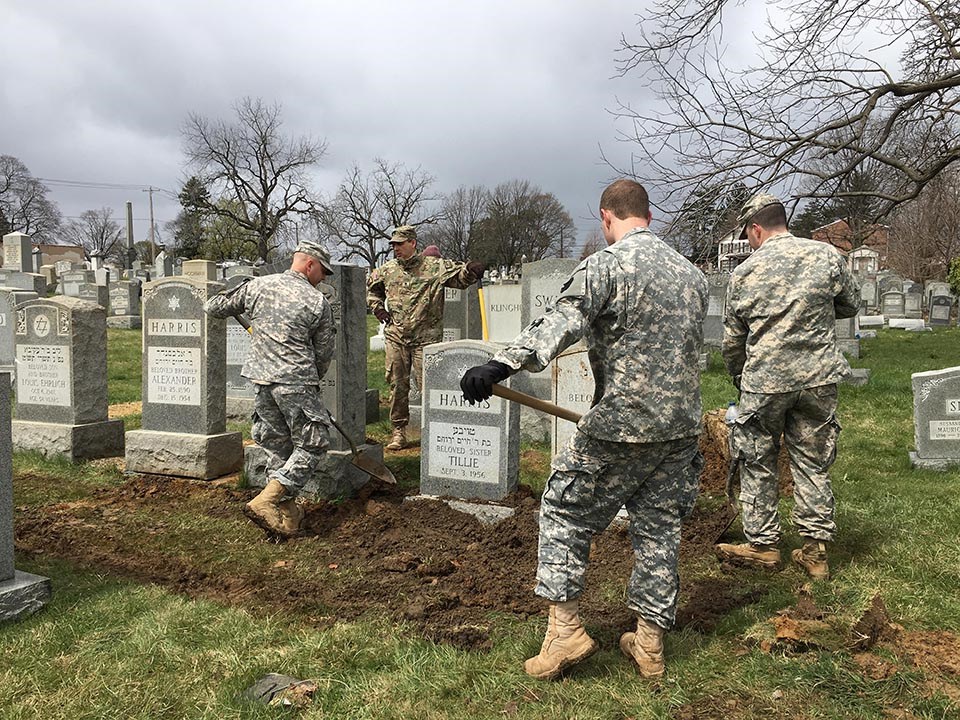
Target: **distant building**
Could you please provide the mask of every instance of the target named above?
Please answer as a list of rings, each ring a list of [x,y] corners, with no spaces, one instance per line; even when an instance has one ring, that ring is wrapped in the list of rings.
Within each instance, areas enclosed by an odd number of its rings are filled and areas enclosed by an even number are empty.
[[[42,243],[35,246],[40,253],[40,265],[54,265],[59,261],[68,261],[72,263],[81,264],[85,263],[85,256],[83,247],[79,245],[59,245]]]
[[[739,227],[729,233],[721,239],[718,249],[718,254],[717,267],[718,271],[727,273],[731,272],[751,254],[752,250],[747,239],[739,239]]]
[[[813,230],[811,234],[812,239],[830,244],[845,255],[849,255],[854,249],[864,247],[873,250],[877,255],[877,270],[884,267],[886,262],[889,242],[889,227],[881,224],[874,224],[866,227],[862,232],[862,237],[858,238],[856,234],[845,220],[839,219]]]

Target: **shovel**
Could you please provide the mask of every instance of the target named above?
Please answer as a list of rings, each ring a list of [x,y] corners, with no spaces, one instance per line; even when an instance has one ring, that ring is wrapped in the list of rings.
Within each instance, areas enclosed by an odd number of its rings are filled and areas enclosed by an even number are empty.
[[[359,453],[354,442],[343,429],[333,416],[328,413],[334,428],[346,439],[350,446],[352,454],[352,464],[371,477],[386,484],[395,485],[397,481],[391,471],[384,465],[371,458],[363,456]],[[248,319],[242,315],[237,315],[235,320],[252,335],[252,327]]]

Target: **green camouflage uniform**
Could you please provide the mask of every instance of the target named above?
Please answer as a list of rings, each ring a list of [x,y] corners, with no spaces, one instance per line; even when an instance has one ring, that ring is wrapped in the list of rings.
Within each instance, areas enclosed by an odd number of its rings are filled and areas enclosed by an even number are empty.
[[[678,588],[677,565],[681,523],[695,503],[702,461],[697,446],[701,420],[699,358],[702,342],[702,324],[707,304],[707,282],[701,272],[645,228],[635,228],[617,242],[583,261],[563,286],[557,302],[493,358],[515,370],[541,371],[562,351],[582,338],[587,344],[596,384],[593,407],[583,416],[570,443],[557,454],[542,498],[536,594],[558,603],[577,598],[582,592],[592,536],[608,526],[622,505],[628,509],[635,561],[627,592],[628,605],[642,617],[666,629],[673,625]]]
[[[739,416],[731,432],[734,451],[740,460],[742,523],[747,540],[756,545],[776,545],[782,536],[777,508],[779,499],[777,464],[781,434],[787,444],[794,481],[794,522],[802,536],[829,542],[835,534],[834,501],[828,471],[835,458],[840,427],[836,419],[837,384],[849,368],[836,343],[835,320],[856,315],[860,300],[859,287],[841,255],[831,245],[795,237],[786,232],[769,237],[746,261],[735,269],[728,284],[722,352],[726,366],[741,391]]]
[[[386,357],[386,380],[391,386],[391,403],[390,418],[394,427],[405,427],[409,421],[409,397],[411,374],[418,390],[421,386],[422,364],[422,350],[424,346],[442,341],[445,287],[465,289],[480,279],[467,271],[465,263],[416,254],[406,260],[394,259],[374,270],[367,281],[367,304],[372,312],[387,308],[392,319],[384,329]]]
[[[321,292],[314,288],[303,274],[290,270],[283,273],[253,279],[229,293],[211,298],[204,306],[205,311],[216,318],[245,314],[253,328],[251,347],[240,375],[255,382],[255,392],[252,437],[268,454],[268,478],[277,479],[294,496],[312,476],[329,445],[330,419],[322,401],[320,381],[328,369],[334,350],[335,328],[329,303]]]

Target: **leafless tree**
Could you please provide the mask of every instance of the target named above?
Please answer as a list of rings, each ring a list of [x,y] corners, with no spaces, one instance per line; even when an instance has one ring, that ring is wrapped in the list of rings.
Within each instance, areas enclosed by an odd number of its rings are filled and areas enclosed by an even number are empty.
[[[918,196],[924,187],[960,158],[960,9],[956,0],[775,0],[770,3],[748,2],[746,11],[767,12],[766,30],[754,38],[726,23],[741,3],[730,0],[661,0],[643,17],[638,39],[622,38],[618,71],[644,79],[661,102],[619,103],[615,113],[633,122],[624,139],[637,143],[631,173],[662,193],[666,202],[676,208],[689,193],[742,182],[749,188],[772,188],[793,198],[790,211],[800,199],[874,198],[871,221],[887,215],[895,207]],[[734,36],[740,48],[757,46],[759,58],[743,67],[734,62],[729,45]],[[875,187],[866,187],[848,180],[868,162],[880,170]],[[902,63],[884,65],[877,57],[902,48]],[[880,38],[881,48],[864,48],[871,38]]]
[[[902,275],[921,282],[930,279],[945,280],[951,259],[960,257],[960,169],[951,168],[930,181],[916,199],[899,207],[893,214],[886,264]]]
[[[121,227],[113,218],[113,212],[111,208],[103,207],[99,209],[93,209],[82,212],[78,219],[73,220],[66,225],[64,232],[67,239],[78,245],[82,246],[87,260],[95,257],[122,263],[124,259],[125,249],[121,240]]]
[[[576,237],[576,229],[571,217],[556,197],[525,180],[512,180],[499,184],[489,195],[484,218],[475,224],[472,241],[478,257],[490,265],[511,267],[520,263],[524,255],[530,261],[561,255],[561,248],[572,251]]]
[[[306,172],[319,163],[326,150],[326,143],[307,136],[291,137],[282,132],[281,106],[249,98],[240,99],[234,106],[235,118],[231,121],[213,120],[191,113],[182,129],[185,154],[200,183],[209,190],[209,196],[199,196],[197,208],[215,216],[230,219],[236,226],[252,233],[256,238],[258,256],[265,261],[277,245],[275,237],[279,228],[291,215],[308,213],[313,207]]]
[[[436,222],[437,216],[426,211],[432,198],[428,193],[435,179],[420,168],[410,169],[400,163],[392,164],[378,157],[371,172],[365,173],[358,163],[350,169],[332,199],[317,206],[315,216],[318,228],[338,249],[341,259],[359,258],[374,269],[389,252],[388,242],[393,228],[402,225],[420,226]]]
[[[33,176],[25,165],[18,158],[8,155],[0,155],[0,222],[2,233],[21,232],[30,235],[35,242],[54,242],[61,225],[61,215],[55,203],[46,197],[49,190],[43,183]]]
[[[484,216],[488,199],[488,190],[478,185],[470,187],[461,186],[451,193],[444,196],[440,202],[436,223],[427,227],[421,235],[421,245],[436,244],[444,257],[461,261],[471,260],[474,253],[471,244],[471,234],[475,226]]]
[[[580,260],[583,260],[598,251],[606,247],[606,243],[600,231],[595,229],[589,233],[581,251]]]

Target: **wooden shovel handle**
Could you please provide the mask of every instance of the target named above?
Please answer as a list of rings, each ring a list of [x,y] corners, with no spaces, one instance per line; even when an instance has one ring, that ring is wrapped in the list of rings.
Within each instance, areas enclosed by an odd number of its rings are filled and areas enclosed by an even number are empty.
[[[493,384],[493,394],[506,400],[511,401],[574,423],[578,423],[582,416],[575,412],[552,403],[503,386],[498,384]]]

